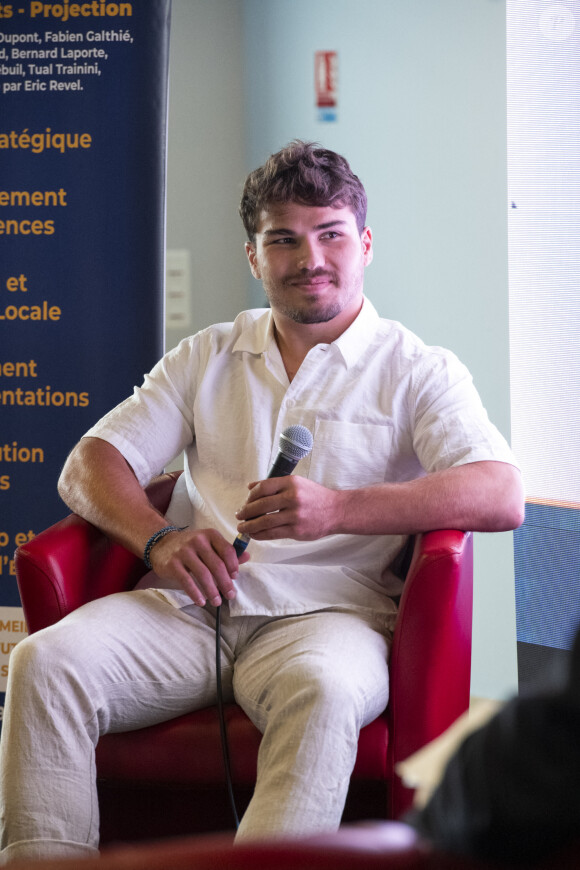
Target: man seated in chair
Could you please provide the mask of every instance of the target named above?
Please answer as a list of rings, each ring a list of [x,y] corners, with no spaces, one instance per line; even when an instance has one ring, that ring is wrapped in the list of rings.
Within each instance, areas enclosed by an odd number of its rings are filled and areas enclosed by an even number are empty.
[[[293,142],[248,176],[239,209],[247,234],[246,251],[252,275],[261,280],[270,308],[242,312],[233,323],[219,324],[186,339],[160,361],[133,395],[98,422],[69,454],[58,488],[69,507],[146,561],[151,570],[138,589],[97,600],[22,642],[13,653],[0,761],[2,846],[4,857],[95,854],[99,840],[94,748],[100,735],[147,726],[216,703],[214,653],[217,606],[221,605],[223,682],[226,699],[235,699],[262,733],[256,788],[237,833],[237,839],[300,836],[338,828],[355,759],[360,728],[383,712],[388,700],[388,655],[400,585],[389,569],[409,534],[439,528],[490,531],[513,529],[523,520],[523,498],[519,471],[506,442],[489,421],[467,371],[449,351],[428,347],[398,323],[380,318],[363,291],[363,273],[372,260],[372,232],[366,224],[366,191],[343,157],[311,143]],[[267,477],[282,431],[299,423],[313,434],[313,449],[291,476]],[[142,488],[182,451],[186,462],[165,517],[152,508]],[[250,547],[239,558],[232,544],[238,532],[250,538]]]

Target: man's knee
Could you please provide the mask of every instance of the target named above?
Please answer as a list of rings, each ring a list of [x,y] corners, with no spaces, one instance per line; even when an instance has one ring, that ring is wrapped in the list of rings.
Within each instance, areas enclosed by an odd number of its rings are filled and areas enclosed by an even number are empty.
[[[50,657],[50,650],[46,650],[40,635],[34,634],[20,641],[11,652],[9,663],[9,673],[11,680],[16,681],[20,687],[25,681],[38,675],[44,670]]]
[[[372,678],[367,674],[366,679],[362,679],[357,669],[336,668],[330,663],[323,663],[316,659],[311,662],[303,662],[292,674],[286,683],[282,674],[279,683],[281,703],[287,714],[292,710],[294,714],[301,715],[301,711],[322,716],[337,724],[342,723],[343,727],[360,727],[378,716],[386,707],[388,700],[388,672],[386,667]]]
[[[28,691],[33,684],[37,689],[45,685],[51,687],[51,692],[67,682],[67,675],[76,681],[79,681],[79,651],[81,644],[71,646],[70,642],[59,640],[59,632],[55,627],[37,632],[20,641],[11,653],[9,664],[9,685],[13,685],[21,692]]]
[[[359,691],[356,682],[349,680],[331,668],[325,668],[315,664],[311,666],[305,663],[293,673],[286,687],[281,686],[282,695],[286,697],[290,707],[294,706],[297,710],[304,709],[327,711],[333,710],[333,715],[341,717],[349,717],[358,707]]]

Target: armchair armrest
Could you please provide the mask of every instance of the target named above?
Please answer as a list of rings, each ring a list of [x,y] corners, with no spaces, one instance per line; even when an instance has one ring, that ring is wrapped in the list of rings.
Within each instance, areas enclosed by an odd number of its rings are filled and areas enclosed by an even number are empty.
[[[15,555],[17,581],[23,605],[25,619],[30,633],[54,623],[86,602],[115,592],[133,588],[147,570],[142,560],[108,538],[94,526],[75,514],[71,514],[39,534],[30,541],[18,548]],[[152,504],[163,513],[167,509],[179,471],[157,477],[147,488],[147,493]]]
[[[413,556],[405,582],[392,644],[390,663],[390,701],[386,712],[389,735],[388,753],[390,769],[446,730],[469,706],[471,663],[473,568],[473,541],[471,533],[453,530],[431,531],[417,536]],[[413,791],[404,788],[398,777],[393,777],[390,786],[397,794],[391,794],[391,806],[409,806]]]

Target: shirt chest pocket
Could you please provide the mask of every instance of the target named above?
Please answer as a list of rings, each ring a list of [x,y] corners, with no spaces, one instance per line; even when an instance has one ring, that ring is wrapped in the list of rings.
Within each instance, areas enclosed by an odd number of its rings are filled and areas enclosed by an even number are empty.
[[[384,482],[393,434],[392,424],[388,421],[383,425],[317,420],[314,430],[314,440],[308,478],[329,487],[338,488],[355,488]]]

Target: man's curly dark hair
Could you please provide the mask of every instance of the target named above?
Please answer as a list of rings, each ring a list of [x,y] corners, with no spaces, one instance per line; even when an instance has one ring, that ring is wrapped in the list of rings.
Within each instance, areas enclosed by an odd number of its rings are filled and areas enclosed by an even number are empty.
[[[358,230],[361,234],[366,222],[367,197],[362,183],[352,170],[344,157],[315,143],[295,140],[276,153],[270,156],[263,166],[251,172],[246,179],[239,210],[249,241],[254,244],[261,212],[271,204],[293,202],[309,206],[350,208],[355,216]]]

